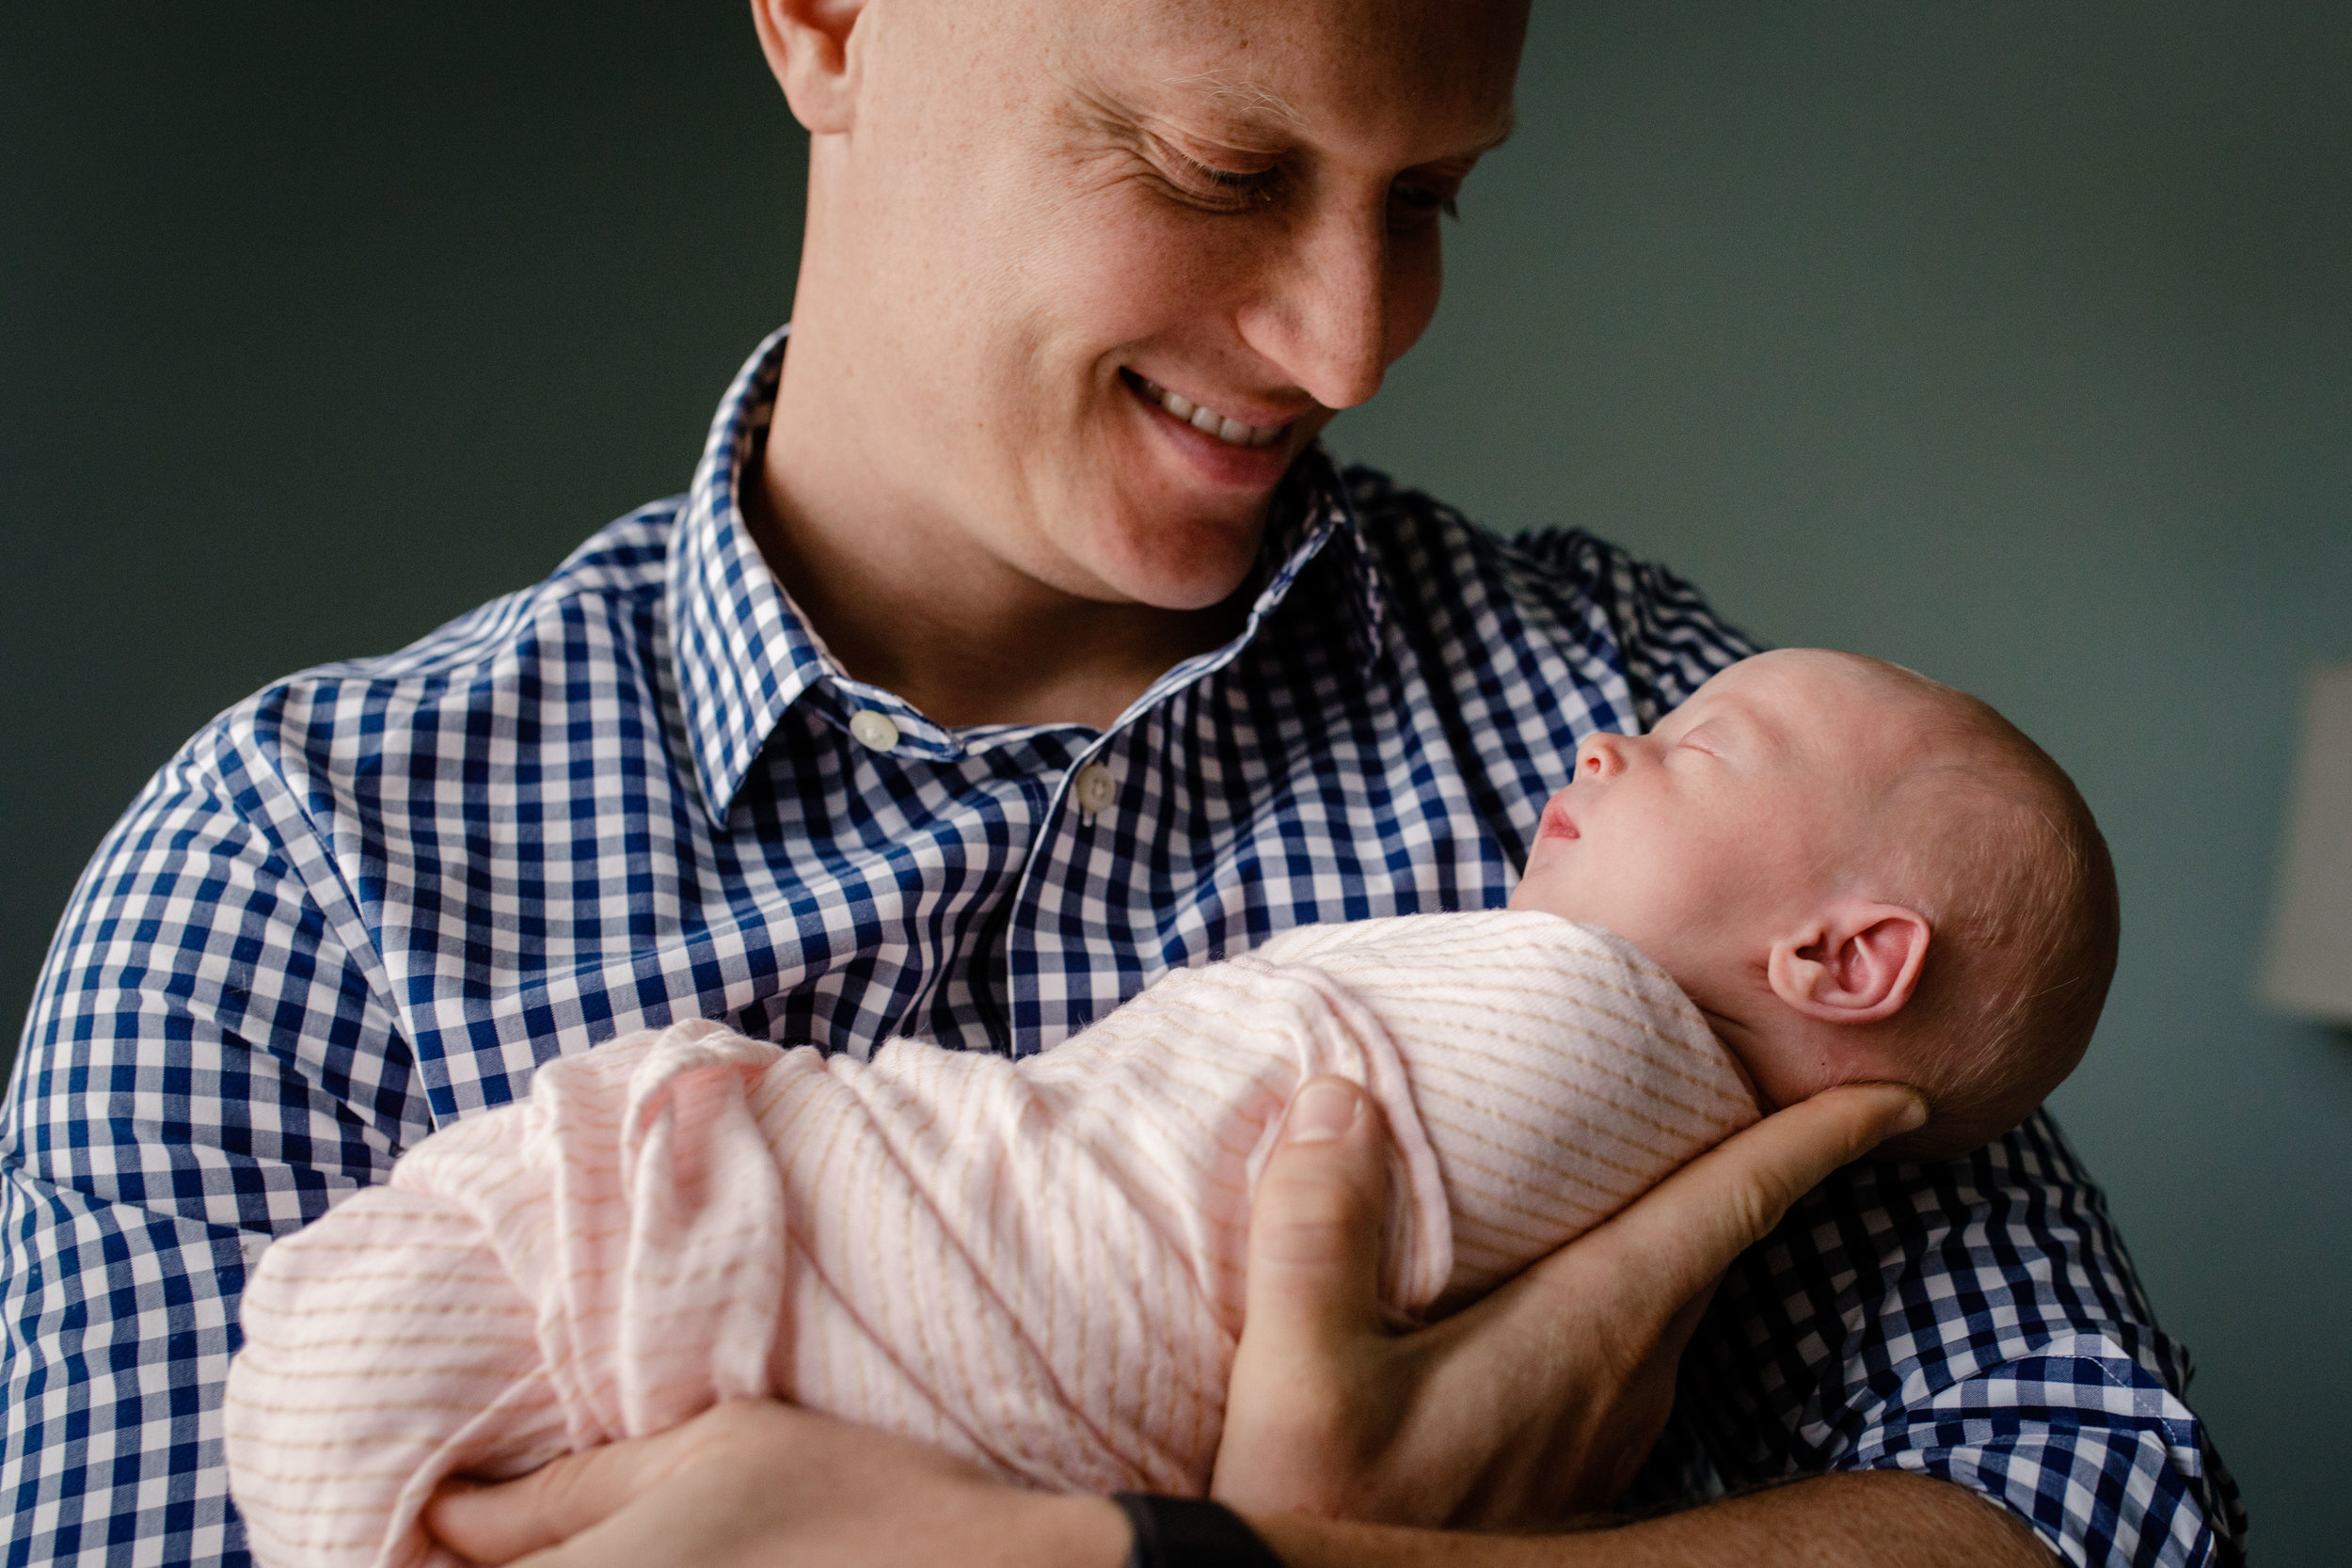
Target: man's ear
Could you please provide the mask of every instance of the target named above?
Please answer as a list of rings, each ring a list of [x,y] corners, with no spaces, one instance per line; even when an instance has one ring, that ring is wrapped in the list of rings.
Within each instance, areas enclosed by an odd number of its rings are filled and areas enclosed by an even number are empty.
[[[796,119],[813,135],[838,134],[850,129],[857,82],[856,57],[850,47],[850,36],[865,8],[863,0],[753,0],[752,9],[761,47]]]
[[[1810,1017],[1831,1023],[1856,1024],[1879,1022],[1898,1012],[1913,995],[1930,943],[1930,923],[1916,911],[1892,904],[1846,900],[1772,947],[1768,961],[1768,982],[1780,1000]]]

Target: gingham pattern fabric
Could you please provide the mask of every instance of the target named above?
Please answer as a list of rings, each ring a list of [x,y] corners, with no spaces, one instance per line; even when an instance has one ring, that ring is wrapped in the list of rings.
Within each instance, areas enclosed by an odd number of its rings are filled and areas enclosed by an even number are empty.
[[[29,1020],[0,1140],[2,1563],[245,1563],[244,1539],[222,1485],[219,1402],[243,1279],[266,1243],[373,1181],[430,1127],[521,1094],[533,1064],[639,1027],[708,1016],[751,1035],[859,1052],[894,1032],[1014,1053],[1044,1050],[1168,969],[1242,950],[1297,924],[1502,903],[1538,813],[1584,733],[1645,726],[1748,646],[1678,581],[1577,531],[1500,543],[1424,498],[1311,455],[1281,498],[1246,628],[1230,645],[1171,670],[1107,733],[1056,725],[950,731],[835,669],[764,566],[735,509],[735,485],[766,431],[783,335],[757,352],[723,403],[691,492],[608,527],[541,585],[487,606],[396,656],[321,668],[273,686],[215,720],[156,776],[101,847],[63,920]],[[2234,1559],[2243,1515],[2184,1392],[2186,1357],[2155,1328],[2092,1187],[2041,1117],[1972,1162],[1937,1171],[1865,1165],[1835,1180],[1736,1268],[1691,1355],[1683,1397],[1643,1495],[1683,1497],[1810,1469],[1898,1466],[1952,1478],[2007,1502],[2074,1561],[2196,1563]],[[850,734],[861,713],[886,716],[899,738],[881,751]],[[1082,811],[1073,783],[1099,765],[1114,787]]]

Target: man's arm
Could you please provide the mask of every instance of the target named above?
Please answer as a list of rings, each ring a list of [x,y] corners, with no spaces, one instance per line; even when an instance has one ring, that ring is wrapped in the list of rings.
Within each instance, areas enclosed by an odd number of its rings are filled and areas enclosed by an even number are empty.
[[[1388,1335],[1377,1319],[1375,1285],[1385,1169],[1377,1123],[1350,1088],[1301,1095],[1287,1142],[1262,1177],[1252,1230],[1251,1297],[1219,1459],[1217,1494],[1257,1520],[1292,1560],[1526,1564],[1804,1564],[1854,1559],[1931,1568],[1952,1562],[2047,1568],[2051,1553],[2010,1513],[1952,1482],[1906,1472],[1950,1457],[1950,1446],[1873,1453],[1858,1473],[1820,1476],[1619,1528],[1545,1536],[1441,1534],[1432,1523],[1519,1531],[1603,1505],[1651,1447],[1672,1395],[1676,1366],[1714,1272],[1776,1227],[1792,1196],[1899,1127],[1909,1096],[1867,1087],[1832,1091],[1740,1133],[1479,1307],[1413,1336]],[[1004,1489],[917,1446],[767,1403],[722,1409],[665,1437],[564,1460],[522,1482],[447,1497],[433,1524],[476,1561],[500,1562],[548,1546],[542,1568],[627,1562],[643,1543],[664,1541],[677,1564],[830,1562],[916,1565],[981,1532],[987,1548],[961,1561],[1115,1563],[1116,1513],[1098,1499],[1038,1499]],[[2152,1559],[2195,1564],[2229,1557],[2188,1506],[2173,1513]],[[2070,1471],[2042,1469],[2064,1496],[2029,1514],[2037,1526],[2083,1550]],[[2007,1444],[2017,1464],[2073,1452],[2057,1427],[2042,1441]],[[1402,1521],[1414,1528],[1374,1528],[1356,1520]],[[1296,1136],[1320,1117],[1326,1136]],[[752,1483],[785,1474],[791,1487]]]
[[[1947,1482],[1894,1472],[1814,1478],[1637,1524],[1574,1534],[1531,1537],[1451,1535],[1419,1529],[1276,1516],[1252,1521],[1288,1568],[1408,1568],[1426,1563],[1461,1568],[1756,1568],[1759,1564],[1884,1564],[1899,1568],[2053,1568],[2056,1560],[2027,1528],[2004,1511]]]
[[[1804,1472],[1903,1470],[1945,1479],[2003,1504],[2070,1561],[2197,1564],[2237,1561],[2245,1518],[2205,1426],[2185,1402],[2187,1354],[2160,1331],[2106,1216],[2101,1196],[2044,1115],[1964,1160],[1931,1166],[1867,1162],[1842,1171],[1796,1204],[1775,1233],[1734,1264],[1682,1364],[1677,1409],[1658,1469],[1636,1489],[1635,1507],[1692,1493],[1666,1462],[1703,1456],[1731,1489]]]
[[[1831,1092],[1769,1118],[1688,1166],[1624,1213],[1438,1328],[1401,1338],[1384,1332],[1376,1315],[1378,1219],[1387,1199],[1375,1128],[1359,1116],[1328,1138],[1293,1133],[1262,1179],[1251,1240],[1250,1306],[1218,1470],[1218,1496],[1248,1513],[1292,1568],[1328,1563],[1491,1563],[1501,1568],[1840,1562],[2049,1568],[2051,1555],[2014,1516],[1947,1482],[1895,1472],[1818,1477],[1644,1522],[1569,1534],[1469,1537],[1350,1522],[1379,1518],[1519,1529],[1545,1518],[1608,1507],[1651,1447],[1672,1398],[1675,1368],[1716,1277],[1825,1177],[1912,1119],[1907,1097],[1862,1087]]]
[[[963,1568],[1120,1568],[1129,1549],[1128,1525],[1104,1498],[1043,1495],[1007,1486],[944,1454],[908,1440],[765,1401],[722,1406],[675,1432],[579,1454],[503,1487],[445,1489],[431,1512],[432,1526],[474,1562],[543,1568],[589,1568],[659,1561],[679,1568],[925,1568],[948,1560]],[[2005,1513],[1947,1483],[1896,1473],[1820,1478],[1627,1527],[1538,1537],[1462,1533],[1279,1514],[1250,1515],[1252,1525],[1291,1568],[1757,1568],[1756,1564],[1884,1564],[1891,1568],[2053,1568],[2048,1553]]]
[[[1340,1524],[1327,1515],[1525,1524],[1613,1496],[1662,1421],[1677,1356],[1709,1280],[1824,1173],[1915,1119],[1916,1102],[1905,1090],[1836,1090],[1735,1138],[1470,1313],[1412,1337],[1386,1335],[1377,1315],[1378,1245],[1385,1202],[1384,1134],[1368,1099],[1328,1079],[1299,1099],[1287,1141],[1262,1179],[1253,1227],[1249,1318],[1236,1371],[1217,1487],[1297,1562],[1344,1561],[1361,1548],[1392,1562],[1599,1563],[1792,1561],[1825,1560],[1861,1538],[1886,1562],[2047,1565],[2001,1513],[1942,1483],[1896,1475],[1828,1479],[1620,1529],[1534,1540]],[[657,1541],[672,1563],[923,1563],[947,1550],[962,1560],[1113,1565],[1124,1550],[1118,1514],[1100,1499],[1043,1498],[1010,1490],[926,1448],[769,1402],[718,1409],[674,1433],[560,1461],[519,1483],[443,1493],[431,1526],[472,1560],[502,1563],[537,1551],[540,1567],[628,1562]]]
[[[422,1095],[410,1093],[409,1057],[361,964],[343,946],[295,865],[302,856],[263,820],[284,792],[234,737],[235,712],[200,735],[144,792],[100,850],[65,915],[29,1019],[0,1143],[0,1560],[43,1563],[143,1558],[175,1563],[242,1563],[243,1543],[220,1472],[220,1400],[246,1266],[268,1239],[322,1213],[336,1196],[381,1179],[402,1144],[424,1132]]]

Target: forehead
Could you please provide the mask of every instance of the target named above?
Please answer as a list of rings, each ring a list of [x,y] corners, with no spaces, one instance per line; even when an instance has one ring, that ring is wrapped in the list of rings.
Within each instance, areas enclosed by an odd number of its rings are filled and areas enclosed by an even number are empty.
[[[1305,141],[1400,130],[1444,148],[1427,156],[1480,151],[1507,130],[1511,91],[1526,21],[1527,0],[1037,0],[1056,68],[1088,86],[1118,92],[1143,107],[1202,117]]]
[[[1757,656],[1720,673],[1677,712],[1685,727],[1718,720],[1739,721],[1799,762],[1852,767],[1881,763],[1890,766],[1908,749],[1914,732],[1925,717],[1923,700],[1853,660],[1809,651],[1789,651]]]

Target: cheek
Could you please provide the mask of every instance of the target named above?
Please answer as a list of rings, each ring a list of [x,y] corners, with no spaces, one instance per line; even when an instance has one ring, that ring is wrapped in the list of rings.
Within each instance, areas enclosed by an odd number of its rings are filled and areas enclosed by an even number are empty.
[[[1610,845],[1612,868],[1623,897],[1637,903],[1657,921],[1684,924],[1705,914],[1713,905],[1709,888],[1711,861],[1705,845],[1677,828],[1672,813],[1645,800],[1635,809],[1622,813]]]
[[[1659,895],[1673,883],[1642,850],[1642,847],[1614,834],[1597,832],[1554,848],[1548,847],[1545,858],[1534,863],[1514,906],[1535,909],[1611,929],[1658,958],[1661,936],[1675,927],[1677,912]]]
[[[1555,913],[1570,919],[1581,918],[1571,906],[1572,878],[1561,864],[1565,856],[1549,845],[1540,845],[1532,852],[1526,870],[1508,901],[1511,909]]]
[[[1200,336],[1226,316],[1250,253],[1248,221],[1212,218],[1170,207],[1139,189],[1121,183],[1073,205],[1040,235],[1024,288],[1067,353],[1091,357],[1138,344]]]

